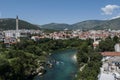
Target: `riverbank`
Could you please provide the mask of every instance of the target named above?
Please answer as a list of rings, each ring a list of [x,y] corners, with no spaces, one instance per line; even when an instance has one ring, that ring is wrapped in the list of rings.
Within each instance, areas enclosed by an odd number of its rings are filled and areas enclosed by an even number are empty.
[[[101,66],[101,62],[102,56],[96,51],[94,49],[90,43],[90,45],[86,43],[83,43],[79,49],[77,55],[77,60],[79,67],[79,69],[76,77],[75,80],[96,80],[99,78],[97,77],[100,72],[100,69],[99,69]]]

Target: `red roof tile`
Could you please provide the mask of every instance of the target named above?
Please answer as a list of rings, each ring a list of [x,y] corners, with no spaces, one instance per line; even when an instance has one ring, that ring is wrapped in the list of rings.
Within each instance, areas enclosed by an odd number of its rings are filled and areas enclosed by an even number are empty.
[[[120,56],[120,52],[102,52],[101,54],[104,56]]]

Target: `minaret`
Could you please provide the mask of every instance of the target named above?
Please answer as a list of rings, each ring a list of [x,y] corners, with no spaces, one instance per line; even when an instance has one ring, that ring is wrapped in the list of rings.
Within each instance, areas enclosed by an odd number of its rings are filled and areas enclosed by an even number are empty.
[[[94,30],[94,43],[96,40],[96,32]]]
[[[18,37],[19,35],[18,24],[18,20],[19,22],[18,16],[16,16],[16,36],[15,36],[17,40],[18,43],[20,41]]]
[[[94,38],[92,39],[94,39],[93,46],[95,50],[97,44],[96,43],[96,35],[95,37],[96,32],[94,30],[93,35]]]
[[[16,32],[18,32],[18,16],[16,16]]]

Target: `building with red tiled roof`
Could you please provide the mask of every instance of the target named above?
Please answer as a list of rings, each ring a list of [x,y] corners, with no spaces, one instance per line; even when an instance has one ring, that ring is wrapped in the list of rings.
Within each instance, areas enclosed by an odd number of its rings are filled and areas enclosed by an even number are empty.
[[[120,52],[102,52],[101,54],[104,56],[120,56]]]

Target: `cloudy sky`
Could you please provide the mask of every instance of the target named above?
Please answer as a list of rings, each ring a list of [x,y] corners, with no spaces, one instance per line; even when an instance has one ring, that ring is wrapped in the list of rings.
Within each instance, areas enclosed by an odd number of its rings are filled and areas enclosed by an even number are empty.
[[[0,0],[0,18],[15,18],[17,14],[20,17],[18,18],[25,20],[34,24],[38,24],[40,25],[49,23],[53,22],[58,23],[66,23],[71,24],[82,21],[87,20],[102,20],[111,19],[115,18],[120,17],[120,0]]]

